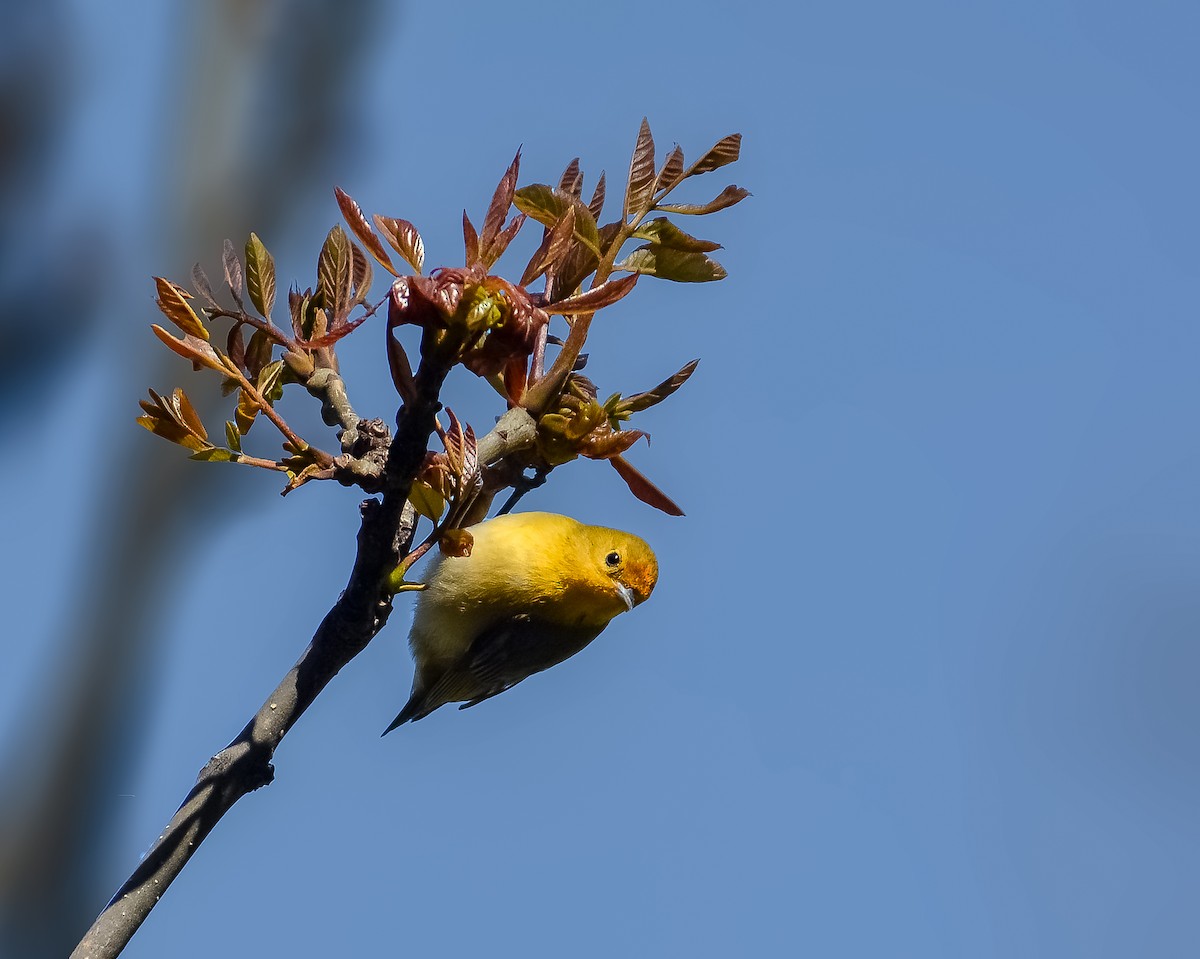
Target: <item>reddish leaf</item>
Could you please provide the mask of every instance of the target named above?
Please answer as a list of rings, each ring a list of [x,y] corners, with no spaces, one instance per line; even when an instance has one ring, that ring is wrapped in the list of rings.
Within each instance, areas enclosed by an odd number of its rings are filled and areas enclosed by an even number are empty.
[[[372,314],[365,313],[352,321],[346,321],[334,328],[307,340],[301,339],[297,341],[298,345],[307,350],[314,350],[330,347],[363,324]]]
[[[673,516],[681,516],[685,515],[682,509],[659,488],[621,456],[615,456],[608,461],[627,484],[630,490],[637,499]]]
[[[692,374],[700,361],[696,359],[689,362],[675,374],[650,390],[632,395],[619,402],[616,407],[620,412],[628,414],[642,411],[661,402],[683,385]]]
[[[687,171],[685,176],[699,175],[719,168],[734,162],[738,159],[740,152],[740,144],[743,136],[739,133],[730,135],[723,138],[698,159]]]
[[[580,157],[574,157],[568,165],[560,178],[559,189],[577,198],[581,197],[583,181],[583,176],[580,166]]]
[[[341,212],[347,224],[355,235],[382,266],[395,276],[399,275],[384,247],[372,230],[360,206],[344,191],[335,187],[335,196]]]
[[[597,182],[591,201],[588,205],[588,207],[594,219],[599,220],[602,212],[606,197],[606,177],[603,170]]]
[[[574,229],[575,213],[573,207],[568,207],[563,216],[553,228],[547,230],[541,245],[530,260],[520,282],[522,286],[527,286],[558,261],[567,253],[574,238]]]
[[[701,215],[714,212],[734,205],[750,195],[750,192],[735,185],[729,185],[719,195],[707,204],[661,204],[656,207],[659,211],[687,215]]]
[[[465,253],[465,262],[467,266],[472,266],[480,262],[480,242],[478,234],[469,217],[465,208],[463,214],[463,230]]]
[[[587,291],[542,307],[546,313],[554,315],[574,315],[593,312],[613,304],[629,293],[636,283],[637,274],[609,280],[602,284]]]
[[[637,216],[648,206],[653,194],[655,177],[655,147],[648,121],[643,118],[631,160],[622,216],[627,220],[632,216]]]
[[[639,440],[649,436],[644,431],[632,429],[595,434],[581,446],[580,453],[584,456],[591,459],[610,459],[625,452]]]
[[[245,342],[241,323],[235,323],[228,334],[226,351],[232,363],[240,369],[245,369]]]
[[[387,337],[387,350],[390,374],[395,388],[404,403],[410,403],[414,401],[416,396],[416,387],[411,365],[403,346],[394,334],[389,333]]]
[[[412,223],[404,219],[385,217],[376,214],[373,218],[373,222],[390,244],[409,264],[417,275],[423,271],[424,249],[422,237]]]
[[[684,155],[680,146],[676,145],[667,156],[657,178],[656,190],[664,193],[669,191],[683,179],[684,163]]]
[[[518,177],[520,160],[519,148],[512,162],[496,188],[484,220],[479,240],[479,245],[489,265],[497,259],[500,253],[492,255],[492,249],[500,233],[512,203]]]

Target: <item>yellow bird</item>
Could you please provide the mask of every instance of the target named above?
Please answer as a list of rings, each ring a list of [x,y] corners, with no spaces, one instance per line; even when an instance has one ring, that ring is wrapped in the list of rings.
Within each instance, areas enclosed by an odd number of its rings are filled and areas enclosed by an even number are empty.
[[[581,651],[618,615],[647,600],[656,583],[658,572],[656,556],[644,540],[626,532],[584,524],[563,515],[532,512],[500,516],[471,528],[475,540],[469,557],[439,556],[428,573],[425,590],[419,594],[409,641],[416,668],[410,699],[384,734],[406,722],[418,720],[445,704],[458,701],[463,709],[496,695]]]

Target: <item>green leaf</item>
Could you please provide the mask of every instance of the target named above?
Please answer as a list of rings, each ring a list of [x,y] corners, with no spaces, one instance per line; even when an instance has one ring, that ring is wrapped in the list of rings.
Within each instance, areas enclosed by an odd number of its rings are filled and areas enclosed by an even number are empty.
[[[645,240],[662,247],[691,252],[711,252],[721,248],[720,244],[710,241],[698,239],[686,233],[665,217],[660,217],[644,223],[631,235],[635,238]]]
[[[418,480],[413,482],[409,495],[409,501],[419,514],[428,518],[435,523],[439,520],[446,507],[446,501],[438,492],[428,485]]]
[[[241,435],[233,421],[226,421],[225,426],[225,430],[228,447],[232,450],[238,452],[242,452],[241,441]]]
[[[353,259],[348,238],[340,226],[335,225],[328,234],[319,256],[317,269],[318,289],[324,307],[335,320],[339,321],[346,316],[351,308],[353,296]]]
[[[243,435],[248,434],[260,411],[259,404],[244,390],[240,390],[235,411],[235,425],[237,432]]]
[[[282,397],[283,387],[281,379],[283,364],[282,360],[276,360],[263,368],[257,377],[256,388],[266,401],[272,403]]]
[[[647,119],[643,118],[631,160],[623,210],[624,219],[639,215],[647,209],[653,196],[655,180],[655,145]]]
[[[741,134],[733,134],[723,138],[698,159],[687,171],[683,176],[691,176],[706,173],[732,163],[738,159],[740,152]]]
[[[276,292],[276,281],[275,264],[272,256],[255,233],[251,232],[245,246],[246,266],[246,283],[251,302],[263,317],[269,319],[274,304]]]
[[[699,252],[688,252],[649,244],[636,249],[614,268],[649,275],[678,282],[705,282],[723,279],[728,274],[720,264]]]
[[[163,277],[154,277],[158,296],[156,303],[162,313],[186,334],[205,341],[209,340],[209,334],[198,316],[187,302],[191,297],[185,290]]]
[[[215,447],[210,447],[192,453],[189,458],[195,460],[213,462],[235,462],[239,457],[239,453],[231,450]]]
[[[658,204],[655,209],[664,212],[687,215],[701,215],[711,213],[734,205],[746,197],[751,195],[749,191],[731,184],[723,190],[719,195],[707,204]]]
[[[577,197],[545,184],[534,184],[515,191],[514,203],[520,211],[547,227],[554,227],[569,207],[574,208],[575,214],[574,235],[596,255],[600,256],[599,235],[595,221],[588,207]]]

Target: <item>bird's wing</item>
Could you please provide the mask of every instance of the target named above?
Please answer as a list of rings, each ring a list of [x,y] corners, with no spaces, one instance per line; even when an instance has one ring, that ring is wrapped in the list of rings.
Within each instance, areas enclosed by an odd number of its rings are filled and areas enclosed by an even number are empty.
[[[603,627],[572,627],[548,623],[524,613],[505,618],[483,630],[476,636],[460,664],[449,669],[427,688],[416,690],[387,732],[408,721],[420,719],[441,706],[453,702],[465,702],[463,709],[510,689],[529,676],[562,662],[584,648],[601,632]]]
[[[547,623],[526,613],[513,616],[481,632],[472,643],[465,658],[465,667],[483,694],[491,695],[508,688],[534,674],[564,661],[585,648],[601,631],[603,627],[573,627]]]

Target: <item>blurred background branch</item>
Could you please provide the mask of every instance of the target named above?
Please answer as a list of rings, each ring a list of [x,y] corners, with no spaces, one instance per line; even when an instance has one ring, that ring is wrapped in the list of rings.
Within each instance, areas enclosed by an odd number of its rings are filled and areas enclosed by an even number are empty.
[[[91,77],[78,65],[88,60],[65,7],[52,3],[11,11],[0,65],[3,195],[0,229],[0,339],[0,428],[10,444],[23,389],[34,378],[62,376],[69,365],[63,351],[88,344],[87,331],[117,338],[117,324],[150,315],[148,288],[107,261],[131,248],[154,249],[155,262],[184,276],[198,251],[217,250],[224,235],[242,236],[249,227],[284,236],[301,200],[328,197],[330,148],[357,130],[353,85],[378,4],[371,0],[332,5],[306,0],[225,0],[219,3],[173,7],[167,20],[148,18],[144,34],[125,41],[169,57],[168,78],[148,119],[155,124],[150,170],[161,173],[154,206],[172,211],[158,220],[117,215],[106,203],[150,203],[146,194],[115,200],[100,182],[69,210],[54,202],[56,159],[81,125]],[[180,457],[164,457],[133,428],[114,441],[120,449],[85,487],[93,505],[66,553],[81,556],[76,595],[53,642],[56,652],[44,677],[25,693],[23,728],[40,732],[4,743],[0,781],[0,955],[65,955],[106,897],[95,868],[114,832],[95,826],[115,819],[118,788],[135,759],[156,660],[153,638],[164,598],[170,597],[167,556],[183,534],[198,535],[196,497],[219,497],[226,482]],[[107,381],[126,406],[173,363],[135,323],[136,337],[121,336],[121,375]],[[72,306],[58,324],[27,322],[47,308],[46,289],[55,289]],[[130,236],[121,230],[130,223],[157,236]],[[113,115],[89,118],[107,135]],[[109,144],[94,138],[85,149],[103,152]]]

